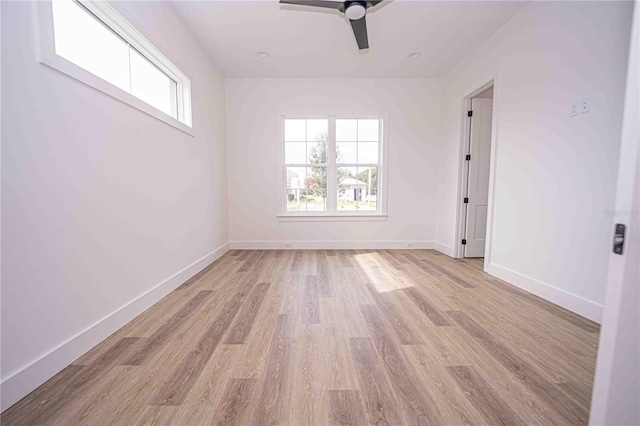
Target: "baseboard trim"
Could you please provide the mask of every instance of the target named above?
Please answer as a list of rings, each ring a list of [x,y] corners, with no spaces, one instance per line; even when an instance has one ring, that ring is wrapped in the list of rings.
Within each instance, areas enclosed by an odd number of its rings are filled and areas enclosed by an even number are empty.
[[[229,251],[230,244],[226,243],[183,269],[124,305],[120,308],[96,322],[28,365],[3,379],[0,385],[1,405],[2,412],[17,402],[116,331],[129,322],[197,273]]]
[[[295,249],[393,249],[433,249],[435,244],[431,241],[231,241],[230,244],[231,249],[248,250],[272,250]]]
[[[568,292],[543,282],[503,267],[490,263],[485,267],[485,272],[511,284],[545,299],[553,303],[591,320],[598,323],[602,322],[603,306],[594,302]]]
[[[437,242],[435,242],[434,245],[434,249],[440,252],[453,258],[454,256],[454,251],[453,247]]]

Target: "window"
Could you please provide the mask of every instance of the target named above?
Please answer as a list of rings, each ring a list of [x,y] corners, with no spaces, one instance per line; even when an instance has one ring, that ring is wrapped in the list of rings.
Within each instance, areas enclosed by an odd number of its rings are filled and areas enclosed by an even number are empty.
[[[102,91],[128,103],[177,127],[191,126],[191,99],[189,79],[110,6],[105,2],[96,2],[68,0],[54,0],[40,5],[41,47],[41,58],[42,62]]]
[[[283,122],[284,150],[284,195],[283,208],[284,216],[311,215],[325,216],[382,215],[383,209],[381,184],[382,168],[382,120],[378,117],[310,117],[308,118],[284,118]]]

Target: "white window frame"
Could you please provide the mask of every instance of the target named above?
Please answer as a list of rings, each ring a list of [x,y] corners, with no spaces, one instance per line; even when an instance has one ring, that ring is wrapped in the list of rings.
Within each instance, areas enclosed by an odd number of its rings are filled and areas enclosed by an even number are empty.
[[[278,116],[279,139],[278,190],[278,210],[277,219],[284,222],[291,221],[383,221],[387,219],[387,187],[386,183],[387,169],[387,134],[388,122],[386,114],[293,114],[289,113]],[[329,156],[329,162],[327,166],[327,208],[326,212],[312,211],[287,211],[286,185],[287,175],[285,157],[284,124],[286,119],[327,119],[329,123],[329,138],[328,142]],[[336,140],[335,129],[337,119],[379,119],[379,124],[378,168],[377,211],[338,211],[337,206],[337,179]],[[367,165],[354,165],[354,167],[361,167]],[[343,167],[351,167],[351,165],[344,164]]]
[[[55,44],[52,1],[40,1],[34,2],[35,12],[37,16],[37,55],[40,62],[75,79],[166,123],[192,136],[191,83],[189,78],[110,5],[104,1],[73,0],[86,9],[111,30],[129,44],[176,83],[177,113],[177,119],[163,112],[126,91],[112,84],[68,60],[56,54]]]

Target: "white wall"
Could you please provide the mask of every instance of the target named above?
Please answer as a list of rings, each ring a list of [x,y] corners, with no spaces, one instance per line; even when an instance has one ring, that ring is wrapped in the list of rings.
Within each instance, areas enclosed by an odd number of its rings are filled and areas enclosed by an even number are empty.
[[[356,79],[227,79],[226,82],[230,233],[231,246],[242,248],[284,248],[284,241],[292,241],[292,248],[327,247],[406,247],[407,242],[415,242],[417,247],[431,246],[435,236],[436,144],[439,121],[440,101],[440,83],[436,80]],[[283,113],[357,114],[381,113],[387,115],[388,159],[387,175],[388,189],[388,220],[380,222],[279,222],[276,217],[278,210],[278,179],[281,172],[278,161],[281,141],[279,122]]]
[[[185,280],[225,250],[228,237],[225,150],[224,85],[222,77],[185,26],[167,3],[133,2],[115,4],[116,8],[191,79],[193,94],[193,137],[36,61],[32,4],[23,2],[2,2],[2,341],[2,410],[16,401]]]
[[[599,321],[603,304],[608,254],[611,241],[611,220],[603,211],[612,208],[615,187],[632,4],[619,2],[532,2],[451,71],[443,81],[442,139],[439,153],[437,242],[450,251],[456,243],[456,213],[460,159],[462,99],[483,84],[496,77],[494,127],[496,133],[493,225],[487,271],[591,318]],[[591,95],[592,112],[569,118],[570,102]]]

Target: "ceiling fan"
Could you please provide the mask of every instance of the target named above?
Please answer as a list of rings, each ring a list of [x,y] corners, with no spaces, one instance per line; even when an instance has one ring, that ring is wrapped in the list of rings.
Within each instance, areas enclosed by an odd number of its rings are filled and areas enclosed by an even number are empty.
[[[287,4],[325,8],[337,10],[345,15],[349,20],[359,48],[361,50],[369,48],[365,16],[368,8],[372,7],[383,1],[381,0],[349,0],[342,2],[323,0],[280,0],[280,4]]]

